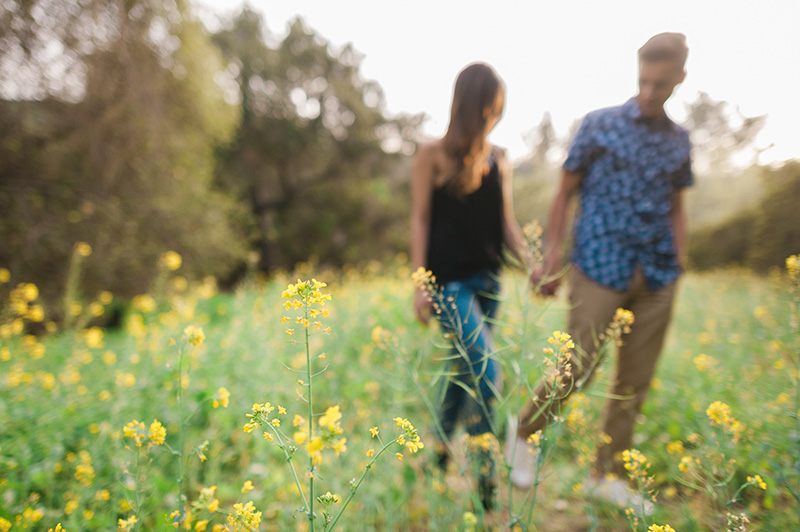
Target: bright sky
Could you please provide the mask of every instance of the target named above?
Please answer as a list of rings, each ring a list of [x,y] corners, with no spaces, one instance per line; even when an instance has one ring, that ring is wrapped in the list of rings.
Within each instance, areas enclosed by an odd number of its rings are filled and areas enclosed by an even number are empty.
[[[654,2],[643,0],[494,0],[489,2],[437,0],[407,0],[403,2],[383,2],[372,0],[250,0],[250,5],[264,14],[270,34],[281,39],[289,21],[299,14],[311,28],[334,45],[350,43],[365,56],[360,69],[365,78],[376,80],[384,89],[389,113],[426,113],[429,117],[424,128],[426,135],[441,135],[446,128],[453,83],[460,68],[477,59],[492,64],[507,84],[507,102],[504,118],[493,132],[490,140],[507,148],[514,160],[529,153],[524,138],[549,110],[558,135],[564,135],[572,123],[593,109],[620,104],[636,93],[637,72],[636,50],[652,35],[666,30],[686,33],[690,49],[687,78],[668,104],[668,111],[675,120],[683,120],[685,104],[695,99],[698,91],[706,91],[712,99],[728,101],[749,116],[768,114],[767,126],[758,139],[761,146],[775,145],[763,155],[762,162],[799,157],[800,95],[800,2],[793,0],[677,0]],[[197,0],[220,14],[239,10],[243,0]]]

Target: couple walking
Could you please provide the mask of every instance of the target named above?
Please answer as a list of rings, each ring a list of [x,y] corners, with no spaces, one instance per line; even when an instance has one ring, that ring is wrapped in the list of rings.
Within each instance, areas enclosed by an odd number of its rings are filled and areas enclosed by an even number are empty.
[[[661,33],[651,38],[638,50],[639,68],[638,93],[622,105],[598,110],[586,115],[571,144],[547,221],[543,264],[531,264],[523,234],[513,212],[510,164],[504,151],[489,144],[486,138],[503,115],[505,87],[492,68],[479,62],[463,68],[456,80],[448,129],[444,137],[419,145],[412,176],[411,266],[432,271],[448,307],[434,312],[428,294],[418,288],[414,303],[416,316],[426,324],[433,314],[454,339],[451,375],[440,410],[441,437],[448,440],[460,418],[471,437],[494,431],[493,407],[500,375],[497,362],[493,360],[492,319],[496,312],[503,248],[532,269],[531,282],[541,295],[552,296],[561,281],[562,259],[568,224],[568,206],[573,196],[580,199],[568,272],[570,309],[567,328],[577,347],[569,382],[557,399],[548,398],[549,385],[541,382],[508,430],[506,459],[512,467],[511,480],[518,487],[529,487],[533,481],[533,458],[526,440],[550,422],[575,382],[588,379],[597,359],[596,337],[607,328],[619,306],[633,311],[635,322],[618,351],[602,428],[606,437],[598,445],[590,485],[597,496],[625,505],[635,496],[627,490],[620,454],[631,447],[634,424],[651,382],[671,316],[675,286],[685,260],[687,228],[683,192],[693,181],[688,133],[668,118],[663,106],[685,77],[686,39],[681,33]],[[479,492],[485,508],[493,507],[494,463],[479,471]],[[448,458],[443,445],[439,460],[444,464]]]

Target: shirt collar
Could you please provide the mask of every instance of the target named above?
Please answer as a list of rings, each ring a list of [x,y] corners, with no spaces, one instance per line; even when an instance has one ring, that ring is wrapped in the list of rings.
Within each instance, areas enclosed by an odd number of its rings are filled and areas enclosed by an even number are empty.
[[[642,115],[635,97],[631,97],[626,103],[622,105],[622,111],[625,116],[635,123],[646,125],[654,129],[671,129],[674,124],[672,120],[665,114],[657,118],[649,118],[642,116]]]

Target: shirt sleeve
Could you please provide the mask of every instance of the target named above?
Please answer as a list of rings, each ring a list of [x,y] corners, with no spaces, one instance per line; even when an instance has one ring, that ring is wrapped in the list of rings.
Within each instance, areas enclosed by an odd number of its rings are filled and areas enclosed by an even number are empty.
[[[574,137],[569,150],[567,158],[563,165],[565,169],[585,176],[590,166],[596,155],[598,148],[595,142],[594,127],[594,121],[592,115],[588,114],[584,119]]]

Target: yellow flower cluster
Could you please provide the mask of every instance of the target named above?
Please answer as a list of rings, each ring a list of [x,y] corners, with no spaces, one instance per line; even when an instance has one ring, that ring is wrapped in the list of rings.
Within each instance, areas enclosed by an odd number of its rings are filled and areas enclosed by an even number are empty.
[[[765,490],[767,489],[767,486],[763,479],[762,479],[759,474],[754,476],[748,476],[747,478],[747,482],[751,484],[759,487],[760,489]]]
[[[294,434],[295,440],[300,444],[307,442],[306,447],[309,455],[312,459],[316,466],[322,462],[322,455],[321,451],[326,448],[333,449],[336,456],[347,451],[346,443],[348,438],[338,438],[344,432],[339,422],[342,417],[339,404],[328,408],[318,421],[322,431],[308,442],[308,432],[307,428],[302,429]],[[299,425],[304,425],[304,421]]]
[[[792,255],[786,258],[786,268],[789,275],[791,279],[796,280],[800,279],[800,255]]]
[[[691,466],[699,460],[693,459],[688,456],[683,456],[678,466],[679,470],[683,472],[688,472]]]
[[[14,335],[23,334],[25,320],[32,322],[42,322],[44,319],[44,311],[42,306],[35,303],[39,295],[39,291],[36,285],[31,283],[21,283],[9,293],[8,307],[13,315],[9,317],[10,322],[0,324],[0,338],[9,338]],[[2,269],[5,273],[9,270]]]
[[[621,338],[623,334],[629,334],[631,331],[631,327],[635,320],[634,314],[629,310],[621,308],[617,308],[611,323],[606,330],[601,336],[601,340],[608,340],[612,341],[618,345],[621,343]]]
[[[129,532],[134,526],[137,522],[137,519],[135,515],[133,515],[127,519],[120,518],[118,521],[118,532]]]
[[[74,477],[82,484],[87,487],[91,487],[95,474],[92,464],[92,459],[88,452],[82,450],[79,453],[81,464],[76,465]]]
[[[653,480],[649,475],[648,471],[649,465],[648,459],[639,451],[635,449],[623,450],[622,455],[624,466],[630,478],[640,483],[642,487],[647,488],[652,484]]]
[[[215,497],[217,486],[215,485],[209,487],[201,488],[200,493],[197,500],[192,503],[192,507],[197,511],[207,511],[213,514],[218,511],[221,502]]]
[[[234,529],[240,529],[239,524],[243,525],[251,530],[256,530],[260,524],[262,512],[256,511],[252,501],[248,501],[246,504],[238,503],[234,504],[234,512],[228,516],[227,521],[231,527],[237,527]]]
[[[693,358],[693,362],[698,370],[699,371],[703,372],[717,365],[717,360],[703,353],[702,353]]]
[[[477,516],[472,512],[466,511],[462,517],[464,525],[467,530],[473,530],[477,526],[478,522]]]
[[[87,257],[91,255],[93,251],[91,245],[85,242],[81,241],[82,242],[77,242],[74,246],[74,250],[76,254],[82,257]]]
[[[166,435],[166,429],[159,421],[155,420],[151,424],[148,431],[148,435],[150,442],[154,445],[160,445],[164,444]]]
[[[181,255],[174,251],[168,251],[161,255],[159,262],[159,265],[171,271],[175,271],[179,269],[182,264],[182,260]]]
[[[526,441],[530,445],[535,449],[539,447],[543,438],[542,435],[543,433],[541,429],[535,432],[528,437]]]
[[[201,345],[205,339],[205,336],[202,328],[193,326],[190,325],[184,329],[184,334],[186,338],[186,341],[195,346]]]
[[[544,377],[551,387],[551,394],[555,394],[560,389],[571,379],[573,366],[572,360],[575,344],[568,333],[556,330],[546,341],[553,347],[547,347],[543,348],[544,357]]]
[[[436,278],[431,271],[421,267],[420,267],[412,273],[412,279],[416,287],[421,290],[431,293],[435,291]]]
[[[156,302],[152,296],[145,294],[135,296],[132,300],[131,303],[132,308],[144,314],[147,314],[154,311],[157,306]]]
[[[61,523],[58,523],[55,528],[51,528],[47,531],[50,532],[67,532],[67,530],[63,528],[62,529]]]
[[[392,332],[380,326],[375,326],[371,332],[371,340],[380,347],[384,348],[390,343],[392,339]]]
[[[269,416],[275,409],[270,402],[267,402],[262,404],[254,403],[251,409],[251,413],[246,414],[246,417],[251,418],[250,422],[246,423],[243,427],[244,432],[249,433],[259,426],[270,422]],[[286,411],[281,407],[280,407],[282,412]]]
[[[709,406],[706,411],[708,417],[712,426],[722,426],[725,431],[733,435],[732,439],[734,443],[738,442],[741,436],[746,429],[746,425],[732,417],[730,407],[726,404],[720,401],[714,401]]]
[[[137,447],[141,447],[146,435],[149,440],[149,446],[160,445],[164,444],[166,435],[166,430],[160,422],[154,419],[150,426],[146,431],[145,423],[134,420],[126,424],[123,428],[123,436],[133,439],[134,443]]]
[[[212,405],[215,409],[221,406],[228,409],[229,403],[230,392],[224,387],[220,387],[217,392],[217,396],[213,399]]]
[[[282,293],[282,298],[289,300],[283,303],[286,310],[303,310],[302,314],[295,318],[296,323],[306,329],[321,330],[326,333],[330,333],[330,326],[322,330],[322,323],[315,319],[319,316],[326,318],[329,314],[329,309],[324,308],[327,301],[332,299],[330,294],[323,293],[320,289],[327,286],[325,282],[320,282],[315,279],[304,281],[298,279],[297,284],[290,284]],[[290,337],[295,331],[292,327],[285,331]],[[283,315],[281,322],[285,323],[291,319]]]
[[[671,526],[667,524],[663,525],[659,525],[653,524],[648,528],[648,532],[675,532],[675,531]]]
[[[625,468],[628,472],[636,476],[640,476],[646,474],[646,471],[649,466],[647,458],[639,451],[635,449],[630,449],[628,450],[624,450],[622,454]]]
[[[326,505],[335,504],[341,502],[339,496],[328,491],[324,494],[316,498],[321,503]]]
[[[467,440],[470,450],[475,451],[494,452],[499,449],[499,445],[495,436],[490,431],[485,433],[473,436],[467,436]]]
[[[403,445],[408,448],[411,453],[415,453],[424,447],[424,444],[421,440],[415,427],[405,418],[396,417],[394,420],[397,426],[403,430],[404,434],[400,435],[396,440],[400,445]]]

